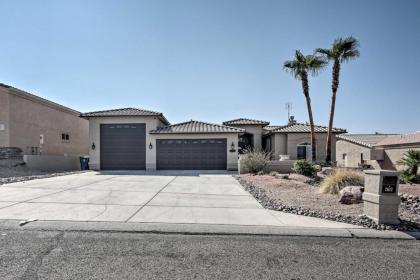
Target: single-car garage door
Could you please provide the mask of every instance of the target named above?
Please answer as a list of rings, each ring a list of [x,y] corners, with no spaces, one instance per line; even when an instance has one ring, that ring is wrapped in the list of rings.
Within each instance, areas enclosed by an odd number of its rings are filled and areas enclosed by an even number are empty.
[[[162,170],[226,170],[227,164],[227,143],[226,139],[157,139],[157,169]]]
[[[100,139],[101,169],[108,170],[132,170],[145,169],[146,163],[146,146],[145,142],[146,136],[146,131],[145,124],[101,124],[100,129]]]

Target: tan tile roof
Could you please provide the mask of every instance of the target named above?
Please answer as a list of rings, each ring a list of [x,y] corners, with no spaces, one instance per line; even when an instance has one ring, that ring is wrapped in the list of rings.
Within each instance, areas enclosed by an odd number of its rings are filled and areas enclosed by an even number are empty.
[[[238,118],[240,119],[236,119],[223,122],[223,125],[261,125],[266,126],[270,124],[270,122],[259,120],[243,118]]]
[[[198,121],[193,120],[185,122],[171,125],[163,127],[150,131],[151,134],[184,134],[205,133],[240,133],[246,131],[243,129],[226,126],[224,125],[214,124]]]
[[[373,147],[374,145],[390,136],[396,134],[341,134],[343,135],[338,135],[337,138],[343,140],[360,145],[367,147]]]
[[[272,131],[270,132],[277,133],[310,133],[310,125],[308,124],[296,123],[270,130]],[[314,129],[316,133],[327,133],[328,129],[327,127],[323,126],[316,125],[315,124]],[[345,129],[337,128],[333,128],[333,133],[345,133],[346,131]]]
[[[162,113],[154,111],[142,109],[140,108],[118,108],[120,109],[115,109],[98,111],[83,113],[82,112],[81,117],[87,118],[92,117],[106,117],[135,116],[155,116],[159,117],[162,121],[163,122],[168,125],[170,124],[168,120],[164,117]]]
[[[407,145],[418,144],[420,147],[420,132],[414,132],[416,133],[402,134],[398,135],[390,136],[375,144],[377,145],[374,146],[384,146],[403,145]]]
[[[285,127],[285,125],[279,126],[281,125],[275,125],[271,126],[266,126],[265,125],[264,130],[271,131],[279,129]]]

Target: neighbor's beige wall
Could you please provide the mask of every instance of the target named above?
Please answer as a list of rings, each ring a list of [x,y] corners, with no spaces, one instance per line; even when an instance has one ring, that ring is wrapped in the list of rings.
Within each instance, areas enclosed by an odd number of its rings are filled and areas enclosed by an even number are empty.
[[[304,143],[311,143],[310,133],[287,133],[287,154],[291,157],[289,158],[293,160],[297,159],[297,145]],[[326,155],[326,147],[327,133],[316,133],[315,138],[316,136],[316,151],[317,157],[316,161],[320,162],[325,161]],[[335,150],[336,138],[334,134],[332,137],[332,158],[335,159]]]
[[[339,167],[344,167],[357,168],[361,162],[361,154],[369,150],[369,148],[343,140],[338,140],[336,144],[336,160]],[[401,170],[405,167],[397,165],[397,163],[409,149],[415,149],[420,150],[420,146],[414,146],[405,148],[397,147],[389,147],[384,149],[384,159],[379,161],[374,160],[370,160],[365,158],[367,164],[371,165],[373,169],[396,170]],[[345,152],[347,155],[347,164],[346,166],[343,160],[342,161],[342,156]]]
[[[10,147],[9,134],[9,94],[5,93],[3,88],[0,87],[0,126],[4,124],[4,130],[0,130],[0,147]]]
[[[401,166],[397,164],[397,160],[398,161],[403,157],[404,153],[408,151],[410,149],[420,150],[420,146],[414,146],[412,147],[405,147],[407,148],[395,147],[396,148],[389,147],[384,150],[384,160],[382,161],[378,161],[378,163],[381,169],[390,170],[403,170],[405,166]]]
[[[77,113],[68,111],[51,106],[15,95],[11,93],[7,93],[8,89],[1,88],[2,94],[8,95],[9,103],[9,124],[7,128],[9,133],[9,141],[8,146],[18,147],[22,149],[24,154],[30,154],[30,147],[39,147],[43,155],[79,155],[88,153],[88,124],[87,120],[81,119]],[[70,141],[64,143],[61,138],[62,133],[70,133]],[[44,135],[44,142],[42,146],[40,144],[40,135]]]
[[[369,154],[369,148],[356,144],[343,140],[338,139],[336,143],[336,157],[337,166],[341,167],[358,168],[361,163],[361,153]],[[379,166],[377,162],[373,160],[365,159],[367,164],[370,164],[373,168],[377,169]],[[343,154],[347,154],[347,163],[343,159]]]
[[[89,152],[90,160],[89,164],[92,169],[100,170],[100,125],[103,124],[142,123],[146,125],[146,168],[150,169],[148,163],[155,162],[155,157],[154,150],[149,150],[149,145],[151,141],[149,131],[157,128],[163,125],[160,120],[156,117],[93,117],[89,119]],[[95,145],[95,150],[91,150],[92,143],[96,144]]]
[[[153,145],[151,156],[146,163],[147,168],[152,170],[156,169],[156,140],[159,139],[227,139],[227,170],[238,170],[238,141],[239,139],[238,134],[232,133],[225,133],[215,134],[211,134],[150,134],[150,140]],[[235,146],[235,152],[230,152],[232,141]]]

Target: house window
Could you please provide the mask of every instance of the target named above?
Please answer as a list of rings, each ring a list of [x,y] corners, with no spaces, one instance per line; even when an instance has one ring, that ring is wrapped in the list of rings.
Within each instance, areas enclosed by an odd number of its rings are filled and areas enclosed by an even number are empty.
[[[68,142],[70,141],[70,137],[69,133],[63,133],[62,132],[61,137],[62,142]]]
[[[342,155],[342,160],[345,160],[343,161],[347,160],[347,155],[348,154],[344,153]]]
[[[297,145],[297,159],[300,160],[298,159],[312,160],[312,146],[308,143],[304,143]]]

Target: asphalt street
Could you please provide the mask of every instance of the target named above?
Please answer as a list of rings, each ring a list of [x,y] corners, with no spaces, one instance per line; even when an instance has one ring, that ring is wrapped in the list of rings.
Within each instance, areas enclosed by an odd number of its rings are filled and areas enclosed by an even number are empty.
[[[207,235],[151,234],[115,232],[48,231],[30,230],[0,230],[0,279],[371,279],[420,279],[420,242],[412,240],[394,240],[314,237]]]

